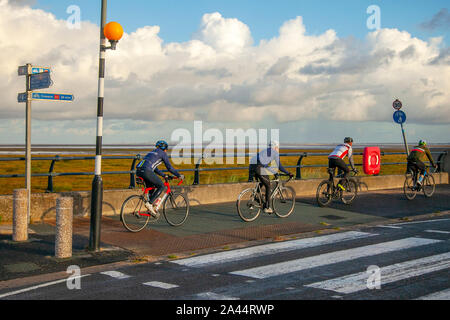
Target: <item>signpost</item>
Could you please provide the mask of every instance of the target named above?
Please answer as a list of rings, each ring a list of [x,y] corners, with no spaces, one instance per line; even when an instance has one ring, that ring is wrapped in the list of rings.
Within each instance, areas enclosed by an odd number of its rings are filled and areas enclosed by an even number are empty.
[[[39,73],[31,74],[30,77],[30,86],[29,90],[33,90],[40,89],[48,88],[50,87],[52,83],[49,72],[42,72],[44,73]]]
[[[18,76],[26,76],[26,92],[18,94],[18,103],[26,103],[26,156],[25,154],[26,162],[26,177],[25,182],[28,195],[27,214],[28,223],[30,222],[31,178],[31,100],[53,100],[70,102],[74,100],[74,96],[70,94],[60,94],[50,93],[34,92],[32,90],[49,88],[52,84],[52,81],[50,75],[50,68],[33,66],[29,64],[18,67]]]
[[[405,132],[403,127],[403,123],[405,123],[406,119],[406,115],[403,111],[399,110],[402,108],[402,103],[397,98],[393,103],[393,107],[396,111],[394,112],[393,117],[394,122],[395,122],[401,125],[402,134],[407,155],[409,155],[409,150],[406,139]]]

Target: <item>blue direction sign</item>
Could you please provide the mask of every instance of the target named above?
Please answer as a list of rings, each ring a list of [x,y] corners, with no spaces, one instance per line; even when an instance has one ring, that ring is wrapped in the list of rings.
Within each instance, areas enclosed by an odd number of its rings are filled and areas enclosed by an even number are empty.
[[[25,93],[19,93],[18,96],[18,101],[19,103],[26,102],[27,98],[27,94]]]
[[[70,94],[47,93],[37,92],[33,92],[31,98],[33,100],[53,100],[71,102],[74,100],[74,95]]]
[[[45,73],[50,73],[50,68],[36,67],[32,67],[31,72],[32,74]]]
[[[394,121],[399,124],[403,124],[406,120],[406,114],[402,111],[398,110],[394,112],[393,117]]]
[[[30,86],[29,90],[34,90],[38,89],[49,88],[52,83],[49,72],[45,72],[41,73],[38,73],[30,75]]]

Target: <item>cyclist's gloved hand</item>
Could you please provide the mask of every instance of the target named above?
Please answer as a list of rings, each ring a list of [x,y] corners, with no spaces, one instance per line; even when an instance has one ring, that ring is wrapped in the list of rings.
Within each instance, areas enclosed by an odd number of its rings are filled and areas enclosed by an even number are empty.
[[[181,174],[180,174],[178,178],[181,180],[184,180],[185,178],[185,176]]]

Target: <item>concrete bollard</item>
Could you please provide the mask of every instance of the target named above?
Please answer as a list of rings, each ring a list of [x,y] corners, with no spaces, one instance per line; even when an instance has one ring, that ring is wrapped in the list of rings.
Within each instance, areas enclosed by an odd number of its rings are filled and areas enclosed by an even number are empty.
[[[14,189],[13,192],[13,233],[12,237],[13,241],[27,241],[28,239],[28,193],[27,189]]]
[[[57,198],[56,203],[56,224],[55,247],[55,258],[68,258],[72,256],[72,236],[73,214],[73,199],[70,197],[63,197],[61,198]]]

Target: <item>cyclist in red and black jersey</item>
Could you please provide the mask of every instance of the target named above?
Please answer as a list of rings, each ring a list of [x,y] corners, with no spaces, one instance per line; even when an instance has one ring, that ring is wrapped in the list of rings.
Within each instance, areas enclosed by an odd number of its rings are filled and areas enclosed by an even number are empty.
[[[352,148],[353,140],[351,137],[346,137],[343,144],[338,145],[328,157],[329,161],[328,167],[333,169],[337,167],[343,171],[344,171],[344,178],[347,178],[348,174],[350,171],[343,159],[348,155],[350,166],[355,173],[359,172],[355,169],[353,157],[353,152]]]
[[[434,168],[438,166],[435,164],[430,151],[425,140],[420,140],[418,145],[413,148],[410,153],[407,159],[408,160],[407,165],[407,171],[410,171],[412,169],[413,172],[417,171],[421,174],[417,182],[417,183],[421,184],[423,176],[426,170],[426,166],[422,160],[426,156],[431,163]]]

